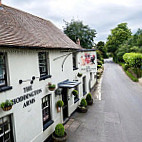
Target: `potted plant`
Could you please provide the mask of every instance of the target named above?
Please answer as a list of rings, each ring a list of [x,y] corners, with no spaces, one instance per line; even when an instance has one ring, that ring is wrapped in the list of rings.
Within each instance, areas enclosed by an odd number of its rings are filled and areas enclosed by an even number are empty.
[[[60,123],[56,125],[55,130],[52,135],[53,141],[56,142],[66,142],[67,138],[67,133],[65,131],[63,124],[60,124]]]
[[[56,87],[56,85],[54,84],[48,83],[48,88],[50,91],[54,91]]]
[[[76,96],[78,95],[78,91],[74,89],[72,92],[73,95]]]
[[[64,102],[62,100],[58,100],[56,106],[57,104],[57,112],[60,112],[61,111],[61,107],[65,106],[64,105]]]
[[[78,107],[78,111],[84,113],[88,112],[87,111],[87,103],[86,99],[83,98],[81,101],[79,106]]]
[[[6,111],[7,111],[11,109],[13,105],[13,102],[10,100],[6,100],[6,101],[1,103],[1,105],[0,105],[3,110]]]
[[[93,103],[92,94],[90,93],[88,93],[86,97],[86,100],[88,105],[92,105]]]
[[[77,75],[78,77],[82,77],[82,73],[78,73]]]

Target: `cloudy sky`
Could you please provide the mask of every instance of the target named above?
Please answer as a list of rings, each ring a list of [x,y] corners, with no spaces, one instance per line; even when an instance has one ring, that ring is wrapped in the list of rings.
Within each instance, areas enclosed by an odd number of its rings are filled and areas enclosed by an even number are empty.
[[[70,0],[72,1],[66,0],[2,0],[2,4],[3,3],[9,6],[14,7],[43,18],[49,20],[55,24],[55,25],[61,29],[63,29],[63,25],[65,27],[64,20],[70,23],[71,19],[80,20],[84,22],[82,23],[89,25],[89,26],[97,31],[97,38],[95,38],[95,43],[101,40],[105,42],[108,35],[109,33],[110,35],[110,30],[116,27],[118,23],[127,22],[128,26],[132,31],[134,33],[136,32],[138,28],[142,28],[142,0]]]

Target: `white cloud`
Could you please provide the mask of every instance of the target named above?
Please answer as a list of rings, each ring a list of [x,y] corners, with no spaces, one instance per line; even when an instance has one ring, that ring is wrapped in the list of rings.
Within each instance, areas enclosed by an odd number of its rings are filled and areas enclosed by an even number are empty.
[[[8,5],[22,10],[33,14],[43,18],[48,19],[61,29],[64,25],[63,19],[69,22],[70,22],[71,19],[78,19],[83,21],[83,23],[88,25],[92,28],[96,29],[97,33],[97,37],[94,41],[105,40],[110,32],[110,29],[114,28],[117,24],[118,24],[126,21],[134,33],[138,28],[142,28],[142,24],[141,26],[142,20],[142,14],[141,16],[142,11],[141,9],[142,5],[142,1],[140,0],[87,0],[70,0],[72,1],[64,0],[41,0],[43,1],[35,0],[9,0],[5,1],[3,0],[2,2]]]

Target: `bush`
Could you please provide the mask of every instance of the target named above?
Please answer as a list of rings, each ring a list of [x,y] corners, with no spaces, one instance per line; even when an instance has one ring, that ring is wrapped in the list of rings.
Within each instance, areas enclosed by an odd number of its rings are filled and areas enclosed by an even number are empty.
[[[101,65],[97,65],[97,68],[101,68],[102,66]]]
[[[97,63],[98,65],[102,65],[103,63],[103,61],[98,61]]]
[[[72,93],[75,97],[76,96],[78,95],[78,91],[77,90],[73,90]]]
[[[84,107],[87,107],[87,101],[83,98],[81,101],[80,105]]]
[[[129,66],[130,65],[126,64],[124,66],[124,70],[128,70]]]
[[[64,106],[64,102],[62,100],[58,100],[60,101],[57,101],[57,107],[61,107]]]
[[[56,125],[55,130],[55,134],[59,137],[63,137],[65,132],[64,126],[63,125],[59,123],[59,124]]]
[[[88,93],[86,97],[87,102],[88,101],[92,100],[92,94],[90,93]]]

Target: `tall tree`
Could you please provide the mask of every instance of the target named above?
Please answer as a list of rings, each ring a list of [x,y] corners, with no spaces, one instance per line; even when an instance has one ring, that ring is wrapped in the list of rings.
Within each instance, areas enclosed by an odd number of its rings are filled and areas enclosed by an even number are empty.
[[[94,39],[96,36],[96,31],[95,29],[91,29],[88,25],[84,25],[82,21],[79,21],[71,20],[70,24],[69,22],[65,22],[65,27],[63,29],[65,34],[71,39],[72,39],[75,43],[79,37],[80,41],[80,45],[84,48],[92,48],[94,45]]]
[[[105,43],[103,41],[99,41],[96,46],[98,50],[99,50],[102,55],[103,58],[107,58],[107,53],[106,55],[107,51],[105,45]]]
[[[114,53],[113,54],[115,57],[116,53],[116,52],[120,46],[122,44],[129,38],[131,37],[131,31],[129,28],[128,30],[127,23],[120,23],[122,24],[118,24],[117,27],[111,30],[111,34],[109,35],[107,39],[106,46],[108,50],[108,52]]]

